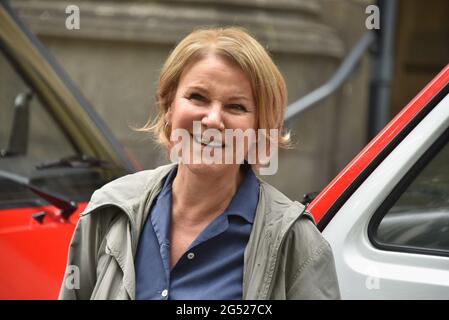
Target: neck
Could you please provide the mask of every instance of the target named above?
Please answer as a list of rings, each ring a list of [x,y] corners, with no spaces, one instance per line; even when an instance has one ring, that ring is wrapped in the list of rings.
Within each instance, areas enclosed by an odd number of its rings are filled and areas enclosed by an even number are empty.
[[[229,167],[229,169],[215,174],[208,172],[197,172],[190,170],[187,166],[180,164],[172,186],[173,193],[173,219],[180,219],[193,224],[199,224],[207,220],[211,219],[223,212],[229,204],[243,179],[244,175],[238,167]]]

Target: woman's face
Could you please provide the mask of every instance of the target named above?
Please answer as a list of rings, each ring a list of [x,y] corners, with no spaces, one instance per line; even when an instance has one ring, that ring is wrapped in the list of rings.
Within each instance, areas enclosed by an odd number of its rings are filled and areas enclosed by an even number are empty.
[[[213,54],[209,54],[185,70],[181,76],[174,99],[165,118],[171,127],[171,131],[178,129],[188,132],[191,145],[190,160],[196,155],[207,154],[214,157],[215,153],[224,155],[228,146],[225,142],[225,129],[240,129],[244,131],[248,129],[255,130],[257,125],[255,104],[250,81],[239,67]],[[215,164],[211,165],[199,164],[188,164],[189,168],[213,170],[220,170],[234,168],[239,168],[239,163],[230,165]],[[201,137],[198,133],[198,127],[203,134],[208,129],[213,129],[215,138],[201,141]],[[234,138],[233,154],[233,163],[237,159],[235,154],[236,150]],[[248,147],[245,143],[244,152],[246,157]],[[194,123],[196,123],[196,128],[194,131]]]

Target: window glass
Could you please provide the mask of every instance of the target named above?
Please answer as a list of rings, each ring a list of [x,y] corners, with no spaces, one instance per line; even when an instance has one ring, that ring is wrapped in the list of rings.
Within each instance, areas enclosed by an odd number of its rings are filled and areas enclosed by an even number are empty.
[[[39,165],[54,162],[60,159],[73,156],[80,156],[59,125],[33,91],[22,79],[20,75],[1,52],[0,55],[0,153],[0,170],[25,177],[34,185],[70,198],[74,200],[88,199],[93,191],[105,183],[98,169],[87,168],[70,168],[64,167],[39,169]],[[30,201],[39,205],[44,201],[26,187],[20,185],[8,179],[0,177],[0,208],[11,207],[22,204],[29,205]],[[24,143],[14,143],[11,149],[10,141],[12,137],[28,140],[26,152],[15,154],[11,152]],[[28,117],[19,111],[17,105],[20,99],[24,100],[25,95],[29,95],[28,112]],[[19,125],[14,125],[15,119],[19,118],[20,113],[22,117]],[[22,120],[28,118],[28,125]],[[28,134],[25,134],[28,126]]]
[[[376,232],[376,238],[380,243],[417,249],[436,250],[449,252],[449,145],[446,138],[445,145],[437,153],[423,168],[400,196],[381,221]]]

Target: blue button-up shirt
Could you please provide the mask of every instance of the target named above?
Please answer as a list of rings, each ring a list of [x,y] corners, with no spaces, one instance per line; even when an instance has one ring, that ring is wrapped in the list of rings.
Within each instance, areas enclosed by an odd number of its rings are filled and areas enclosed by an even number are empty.
[[[170,248],[170,231],[172,196],[172,183],[177,171],[176,166],[167,177],[160,193],[154,203],[139,240],[139,244],[135,262],[136,274],[136,299],[199,299],[203,300],[212,299],[242,299],[242,289],[244,258],[244,253],[251,231],[259,195],[259,182],[250,167],[227,209],[206,227],[192,243],[178,261],[171,271],[169,266]]]

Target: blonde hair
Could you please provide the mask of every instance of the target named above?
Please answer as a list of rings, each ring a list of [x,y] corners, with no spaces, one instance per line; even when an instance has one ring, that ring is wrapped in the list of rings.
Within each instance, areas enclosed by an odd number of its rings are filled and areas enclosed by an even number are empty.
[[[257,129],[278,129],[278,147],[290,148],[290,133],[283,134],[284,115],[287,101],[287,92],[284,78],[266,51],[245,29],[238,27],[225,27],[223,28],[199,29],[192,32],[183,39],[173,50],[163,66],[160,74],[156,97],[157,116],[153,120],[151,117],[143,127],[136,130],[153,133],[157,142],[169,149],[170,144],[170,128],[166,125],[165,116],[175,96],[182,73],[190,66],[197,62],[211,52],[240,67],[250,81],[257,112]]]

